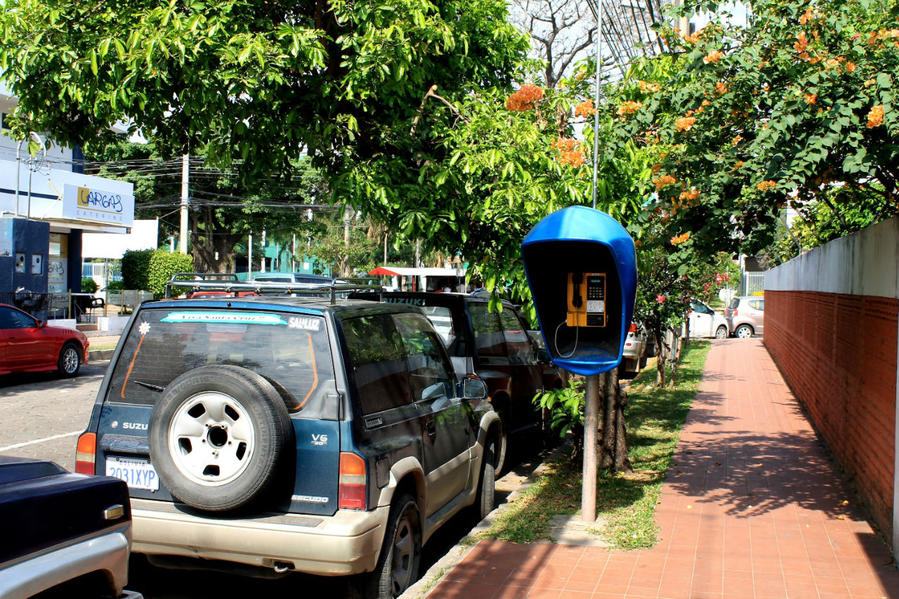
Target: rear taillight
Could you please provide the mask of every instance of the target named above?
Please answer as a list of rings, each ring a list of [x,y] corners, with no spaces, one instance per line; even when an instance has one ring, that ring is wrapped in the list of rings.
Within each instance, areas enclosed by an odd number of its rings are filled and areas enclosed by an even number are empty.
[[[733,309],[732,313],[732,317],[734,317],[738,316],[738,311],[737,309]]]
[[[85,474],[95,475],[96,449],[96,433],[84,433],[78,438],[76,451],[75,472]]]
[[[629,328],[629,333],[636,333],[637,331],[637,326],[635,323],[631,323],[630,327]]]
[[[366,510],[367,506],[367,480],[366,463],[364,459],[355,453],[341,453],[339,465],[339,498],[338,509]]]

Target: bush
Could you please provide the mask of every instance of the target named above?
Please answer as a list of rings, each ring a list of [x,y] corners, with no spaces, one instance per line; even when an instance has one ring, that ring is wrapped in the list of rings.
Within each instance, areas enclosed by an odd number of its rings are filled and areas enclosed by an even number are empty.
[[[117,291],[126,289],[124,282],[120,280],[118,281],[109,281],[105,289],[108,291]]]
[[[149,276],[151,260],[157,250],[141,250],[133,251],[129,250],[124,253],[121,262],[122,279],[124,284],[124,289],[150,290]]]
[[[163,250],[156,250],[153,254],[149,264],[148,275],[148,285],[147,289],[153,292],[155,298],[163,297],[165,293],[165,285],[176,273],[193,271],[193,258],[189,255],[177,253],[173,253]]]
[[[85,293],[95,293],[98,287],[96,282],[91,278],[82,278],[81,283],[81,291]]]

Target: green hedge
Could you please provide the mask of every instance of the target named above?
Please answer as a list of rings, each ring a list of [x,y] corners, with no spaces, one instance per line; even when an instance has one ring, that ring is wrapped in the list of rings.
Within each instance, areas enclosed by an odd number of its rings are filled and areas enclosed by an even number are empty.
[[[129,250],[124,253],[121,262],[122,279],[125,289],[146,290],[150,290],[149,276],[151,260],[157,250],[141,250],[133,251]]]
[[[82,278],[81,283],[81,291],[84,293],[95,293],[98,287],[96,282],[91,278]]]
[[[175,274],[181,272],[193,272],[193,258],[189,255],[177,253],[173,253],[163,250],[156,250],[153,254],[149,263],[148,276],[148,289],[153,292],[155,298],[159,298],[164,296],[165,292],[165,285],[171,278]]]

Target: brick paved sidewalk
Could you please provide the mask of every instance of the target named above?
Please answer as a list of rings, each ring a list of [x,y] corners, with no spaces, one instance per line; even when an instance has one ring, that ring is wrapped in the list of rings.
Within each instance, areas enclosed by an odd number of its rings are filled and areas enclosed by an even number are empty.
[[[851,500],[809,424],[759,339],[716,341],[709,353],[700,390],[689,414],[656,512],[660,541],[654,549],[627,552],[543,543],[524,545],[482,540],[429,594],[429,598],[500,599],[544,598],[601,599],[745,599],[839,599],[899,598],[899,572],[892,563],[888,549],[847,501]]]

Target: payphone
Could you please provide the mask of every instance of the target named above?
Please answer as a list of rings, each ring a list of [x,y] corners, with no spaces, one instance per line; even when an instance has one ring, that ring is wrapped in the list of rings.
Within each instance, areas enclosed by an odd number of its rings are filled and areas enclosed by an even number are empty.
[[[574,206],[556,212],[542,219],[526,237],[522,245],[525,268],[546,347],[555,364],[576,373],[587,375],[596,374],[610,370],[619,364],[634,307],[636,288],[636,261],[633,241],[621,225],[605,213],[582,206]]]
[[[606,273],[569,273],[567,298],[569,303],[567,317],[567,326],[572,327],[602,327],[606,326],[605,298],[606,292]]]

